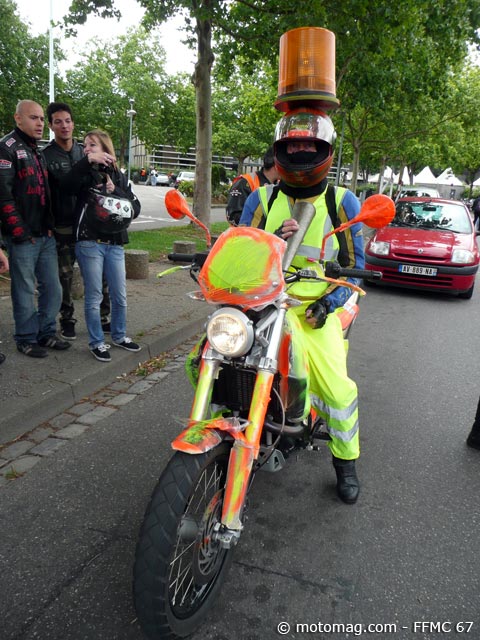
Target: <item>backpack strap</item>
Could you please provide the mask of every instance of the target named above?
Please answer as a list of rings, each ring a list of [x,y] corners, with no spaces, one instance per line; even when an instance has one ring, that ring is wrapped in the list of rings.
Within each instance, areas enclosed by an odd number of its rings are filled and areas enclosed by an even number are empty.
[[[334,229],[341,225],[338,216],[336,200],[336,189],[333,185],[328,184],[326,189],[325,196],[326,204],[329,216]],[[346,238],[344,232],[340,232],[336,234],[339,244],[338,261],[341,266],[344,267],[348,266],[350,259]]]

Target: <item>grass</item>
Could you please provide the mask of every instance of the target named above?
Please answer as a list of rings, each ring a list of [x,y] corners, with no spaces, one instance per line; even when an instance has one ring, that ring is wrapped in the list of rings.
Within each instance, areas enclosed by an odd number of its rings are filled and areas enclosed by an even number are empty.
[[[198,252],[206,248],[205,235],[203,231],[193,224],[189,225],[180,227],[166,227],[159,229],[143,231],[133,231],[129,232],[130,243],[126,245],[125,249],[145,250],[149,252],[149,261],[153,262],[165,259],[166,255],[172,251],[174,241],[194,241]],[[218,235],[224,231],[229,226],[227,222],[218,222],[211,225],[210,229],[211,235]]]
[[[5,479],[8,480],[13,480],[19,478],[22,474],[16,471],[15,467],[11,467],[4,475]]]

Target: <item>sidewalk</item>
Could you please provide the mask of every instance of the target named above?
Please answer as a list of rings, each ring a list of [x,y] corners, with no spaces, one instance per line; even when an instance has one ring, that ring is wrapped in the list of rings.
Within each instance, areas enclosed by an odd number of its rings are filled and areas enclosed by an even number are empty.
[[[13,339],[13,320],[8,283],[0,279],[0,351],[7,356],[0,368],[0,445],[10,442],[26,433],[43,422],[59,414],[87,396],[111,383],[118,377],[135,369],[138,365],[176,346],[202,330],[206,318],[211,308],[206,303],[190,300],[185,294],[198,288],[186,270],[158,279],[155,274],[172,266],[169,262],[150,263],[148,280],[127,280],[128,302],[127,334],[142,346],[142,352],[130,353],[113,345],[110,351],[112,358],[110,363],[99,362],[88,351],[88,336],[85,325],[83,307],[83,298],[76,301],[75,307],[77,339],[72,342],[71,348],[63,352],[49,351],[49,357],[42,359],[30,358],[18,352]]]

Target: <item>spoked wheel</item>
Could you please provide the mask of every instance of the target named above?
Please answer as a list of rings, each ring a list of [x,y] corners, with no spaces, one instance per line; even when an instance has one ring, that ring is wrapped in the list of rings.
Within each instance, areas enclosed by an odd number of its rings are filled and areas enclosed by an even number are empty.
[[[152,640],[182,638],[192,633],[204,619],[215,600],[233,559],[233,549],[223,549],[215,538],[214,531],[215,525],[220,521],[230,446],[225,443],[201,455],[190,455],[176,452],[163,473],[152,496],[141,530],[137,545],[134,572],[134,600],[139,621],[144,632]]]

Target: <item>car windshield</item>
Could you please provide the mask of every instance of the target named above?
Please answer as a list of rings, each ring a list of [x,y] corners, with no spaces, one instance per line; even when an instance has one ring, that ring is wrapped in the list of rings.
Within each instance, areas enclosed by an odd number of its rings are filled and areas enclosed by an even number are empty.
[[[471,233],[472,231],[468,214],[463,206],[452,203],[444,202],[399,202],[396,206],[396,216],[390,225],[433,229],[446,230],[458,233]]]

